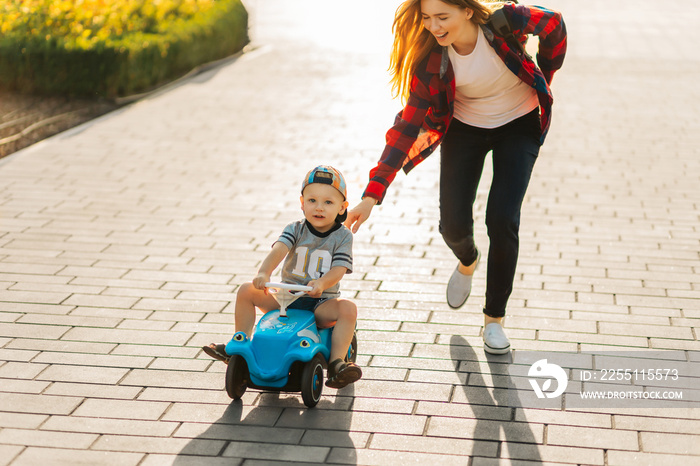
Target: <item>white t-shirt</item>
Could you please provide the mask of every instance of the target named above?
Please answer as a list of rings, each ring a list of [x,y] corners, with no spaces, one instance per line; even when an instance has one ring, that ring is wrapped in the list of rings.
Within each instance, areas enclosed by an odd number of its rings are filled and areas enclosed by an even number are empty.
[[[530,112],[539,106],[536,91],[522,81],[508,69],[487,41],[480,27],[479,29],[476,46],[470,54],[462,56],[457,53],[452,46],[448,47],[449,57],[456,77],[455,118],[464,123],[481,128],[496,128],[514,120]]]

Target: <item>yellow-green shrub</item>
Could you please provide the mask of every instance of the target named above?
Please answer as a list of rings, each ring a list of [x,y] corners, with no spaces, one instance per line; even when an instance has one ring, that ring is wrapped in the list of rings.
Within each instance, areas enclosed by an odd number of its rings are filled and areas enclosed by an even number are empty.
[[[138,92],[180,75],[200,64],[230,55],[240,50],[247,42],[247,12],[239,0],[71,0],[9,0],[0,5],[0,86],[27,92],[112,97]]]

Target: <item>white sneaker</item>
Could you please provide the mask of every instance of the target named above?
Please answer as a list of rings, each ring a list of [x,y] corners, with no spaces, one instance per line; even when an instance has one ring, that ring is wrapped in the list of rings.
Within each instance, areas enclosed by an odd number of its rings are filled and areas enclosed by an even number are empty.
[[[490,354],[507,354],[510,350],[510,342],[505,333],[502,325],[496,322],[493,322],[486,325],[483,333],[484,347],[484,351]]]
[[[473,275],[464,275],[459,270],[459,263],[453,273],[448,283],[446,292],[447,302],[450,307],[454,309],[461,308],[465,303],[471,292]],[[479,251],[476,261],[475,272],[481,257],[481,254]]]

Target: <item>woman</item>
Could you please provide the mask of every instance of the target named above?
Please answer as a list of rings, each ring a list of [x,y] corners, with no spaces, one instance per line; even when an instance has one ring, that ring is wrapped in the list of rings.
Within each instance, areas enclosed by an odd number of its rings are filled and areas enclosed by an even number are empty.
[[[345,223],[354,233],[369,216],[374,205],[381,203],[391,182],[401,167],[407,173],[441,145],[440,200],[440,233],[459,261],[447,285],[447,302],[453,308],[462,307],[470,293],[473,274],[482,256],[474,243],[472,209],[486,154],[492,150],[493,178],[486,210],[486,222],[490,243],[488,258],[484,330],[484,350],[493,354],[504,354],[510,350],[510,343],[503,329],[503,320],[514,279],[519,246],[520,210],[534,164],[549,127],[552,102],[550,84],[554,72],[561,67],[566,49],[566,29],[560,13],[538,7],[507,3],[501,7],[513,34],[522,40],[530,34],[540,37],[536,65],[513,36],[505,39],[488,22],[495,10],[493,5],[473,0],[408,0],[398,8],[393,26],[395,35],[390,67],[394,91],[407,103],[386,135],[387,143],[377,166],[370,171],[370,180],[359,204],[349,212]]]

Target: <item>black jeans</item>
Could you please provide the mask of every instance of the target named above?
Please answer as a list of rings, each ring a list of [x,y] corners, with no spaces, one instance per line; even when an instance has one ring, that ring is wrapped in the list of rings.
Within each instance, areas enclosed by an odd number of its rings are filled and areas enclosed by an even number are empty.
[[[519,248],[519,232],[521,207],[540,147],[540,123],[538,109],[498,128],[488,129],[474,127],[453,119],[441,145],[440,202],[440,231],[446,243],[464,265],[470,265],[476,260],[478,252],[474,242],[473,206],[487,153],[492,150],[493,176],[486,209],[486,223],[490,244],[488,256],[486,299],[484,313],[495,318],[505,316],[506,305],[512,290]]]

